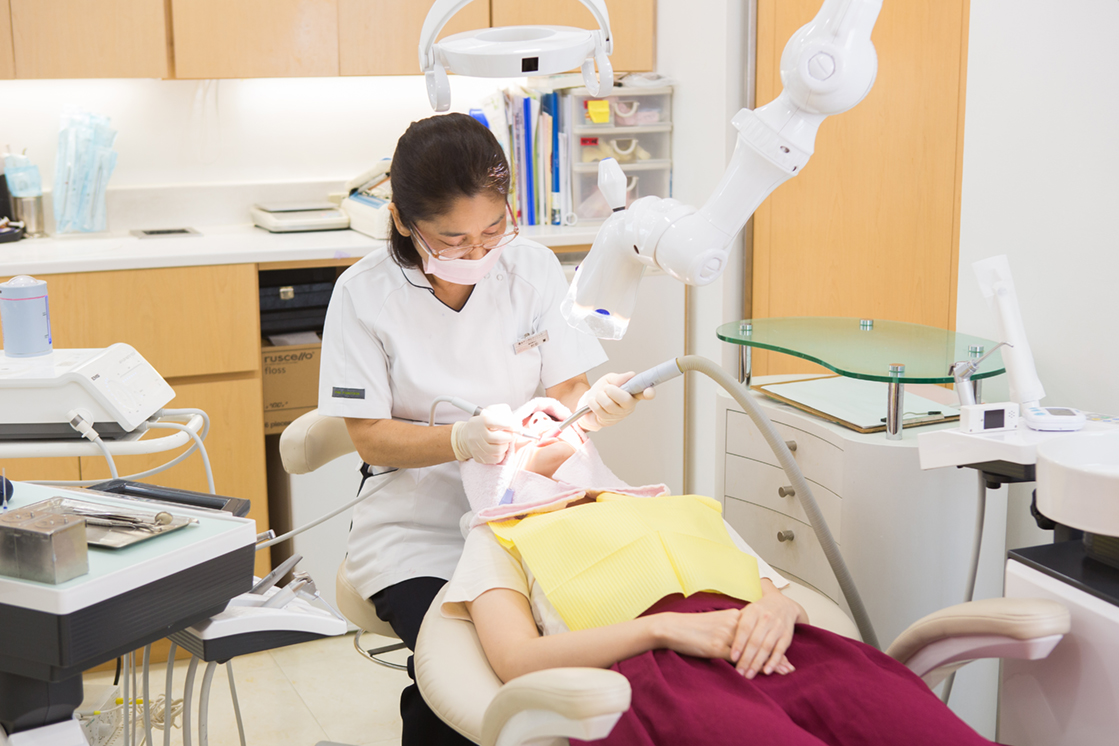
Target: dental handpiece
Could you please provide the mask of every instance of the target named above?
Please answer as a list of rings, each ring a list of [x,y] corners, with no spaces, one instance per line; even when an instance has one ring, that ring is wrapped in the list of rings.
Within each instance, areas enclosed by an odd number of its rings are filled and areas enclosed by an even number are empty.
[[[619,387],[631,395],[636,396],[647,388],[654,387],[683,374],[676,359],[673,358],[638,374]],[[557,432],[561,432],[590,411],[590,406],[583,406],[562,422]]]
[[[262,595],[280,580],[302,560],[302,555],[297,553],[291,556],[254,585],[248,593],[252,594]]]

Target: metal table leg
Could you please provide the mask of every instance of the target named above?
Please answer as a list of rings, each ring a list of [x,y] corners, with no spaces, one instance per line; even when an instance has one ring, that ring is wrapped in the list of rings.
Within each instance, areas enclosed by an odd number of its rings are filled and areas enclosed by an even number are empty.
[[[740,345],[738,378],[739,382],[749,388],[752,375],[752,346],[744,344]],[[740,332],[745,336],[750,336],[752,332],[752,324],[745,323],[740,325]]]
[[[904,385],[900,380],[905,370],[904,364],[890,364],[889,369],[891,380],[888,386],[887,419],[887,440],[902,440],[904,405]]]

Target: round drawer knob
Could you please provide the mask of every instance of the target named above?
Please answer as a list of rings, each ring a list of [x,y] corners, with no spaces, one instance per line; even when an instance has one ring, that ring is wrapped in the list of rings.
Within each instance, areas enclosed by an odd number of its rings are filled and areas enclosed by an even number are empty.
[[[795,489],[791,486],[783,486],[778,488],[778,493],[780,497],[791,497],[795,496]]]
[[[795,440],[785,440],[786,445],[791,452],[797,452],[797,444]]]
[[[792,541],[795,539],[793,530],[785,530],[778,532],[777,537],[779,542]]]

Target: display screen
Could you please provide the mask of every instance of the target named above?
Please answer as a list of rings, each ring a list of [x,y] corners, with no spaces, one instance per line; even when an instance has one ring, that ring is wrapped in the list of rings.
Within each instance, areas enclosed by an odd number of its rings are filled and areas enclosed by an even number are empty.
[[[1005,426],[1005,410],[1001,409],[994,409],[984,412],[984,429],[997,429]]]
[[[1075,411],[1065,408],[1047,408],[1045,410],[1048,414],[1060,417],[1073,417],[1077,414]]]

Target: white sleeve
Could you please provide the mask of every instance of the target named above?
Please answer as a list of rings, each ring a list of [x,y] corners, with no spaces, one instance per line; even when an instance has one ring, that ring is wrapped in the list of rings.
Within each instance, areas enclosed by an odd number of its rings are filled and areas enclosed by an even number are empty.
[[[542,313],[535,328],[548,332],[548,342],[541,346],[541,382],[545,388],[554,386],[586,372],[609,360],[599,340],[591,335],[579,332],[569,325],[562,315],[559,307],[569,287],[559,261],[553,255],[547,265],[547,273],[542,289]]]
[[[504,548],[487,525],[481,525],[470,531],[467,537],[462,556],[448,585],[440,611],[444,617],[469,620],[465,607],[465,602],[472,602],[485,592],[497,588],[511,589],[530,599],[530,593],[527,580],[520,560],[512,551]]]
[[[392,397],[387,356],[381,342],[362,320],[355,306],[353,295],[347,285],[338,285],[332,295],[324,325],[319,382],[318,409],[322,415],[368,419],[386,419],[391,417]]]
[[[740,550],[752,556],[757,560],[760,578],[769,578],[778,589],[788,586],[789,581],[781,576],[762,558],[756,553],[734,529],[730,524],[724,521],[725,526],[732,540]]]

